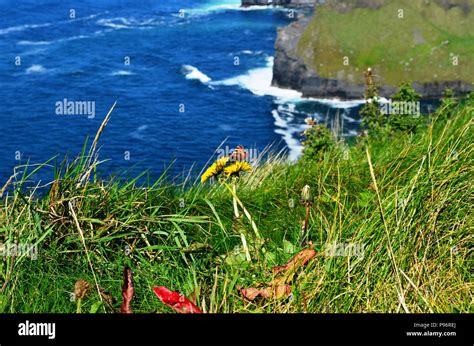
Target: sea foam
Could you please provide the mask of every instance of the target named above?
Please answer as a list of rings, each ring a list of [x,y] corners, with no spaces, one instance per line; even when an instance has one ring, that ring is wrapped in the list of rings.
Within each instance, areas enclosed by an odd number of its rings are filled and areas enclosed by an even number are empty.
[[[197,68],[191,65],[183,65],[182,69],[184,72],[186,79],[193,80],[199,80],[201,83],[206,84],[210,82],[211,78],[202,72]]]
[[[295,90],[278,88],[271,85],[273,74],[273,57],[267,57],[267,62],[266,66],[249,70],[246,74],[211,83],[214,85],[238,86],[249,91],[258,96],[273,96],[281,102],[297,101],[301,99],[302,93]]]
[[[275,120],[274,124],[278,127],[275,131],[275,133],[280,134],[282,138],[289,150],[288,154],[288,158],[290,161],[294,161],[298,159],[302,153],[303,147],[297,137],[300,132],[303,131],[304,127],[290,124],[291,118],[291,114],[289,119],[285,119],[277,110],[273,110],[272,114]]]
[[[48,45],[52,43],[49,41],[36,41],[22,40],[16,43],[19,45],[25,45],[27,46]]]
[[[102,14],[102,13],[95,13],[97,14],[92,14],[88,16],[60,21],[53,23],[50,22],[37,24],[27,24],[15,26],[4,28],[0,28],[0,35],[4,35],[13,32],[17,32],[26,30],[39,28],[46,27],[50,26],[54,24],[63,24],[72,22],[77,21],[82,21],[95,18],[96,17]]]
[[[28,74],[38,73],[42,73],[46,72],[46,70],[43,66],[38,64],[33,64],[35,65],[31,65],[28,69],[27,67],[26,72]]]
[[[124,76],[132,75],[136,74],[130,71],[122,70],[117,70],[119,71],[115,71],[110,74],[113,76]]]
[[[225,1],[219,0],[221,1],[213,1],[208,3],[204,6],[196,8],[186,9],[185,8],[184,12],[193,16],[200,16],[207,15],[214,12],[231,11],[249,11],[272,10],[286,10],[282,7],[269,5],[267,6],[261,6],[259,5],[243,7],[241,5],[241,0],[231,0]]]

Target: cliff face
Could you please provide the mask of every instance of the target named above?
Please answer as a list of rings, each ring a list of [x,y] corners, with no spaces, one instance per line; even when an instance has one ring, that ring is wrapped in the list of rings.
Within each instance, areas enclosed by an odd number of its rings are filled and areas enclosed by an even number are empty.
[[[304,17],[286,27],[279,29],[275,46],[275,54],[272,85],[279,87],[297,90],[302,92],[304,97],[337,97],[345,99],[355,99],[363,97],[365,90],[365,84],[356,85],[348,83],[343,80],[319,77],[316,72],[306,65],[301,57],[297,55],[297,47],[302,34],[313,18],[308,17]],[[390,93],[394,91],[394,88],[387,88],[383,93]]]
[[[365,89],[365,83],[355,84],[343,79],[320,77],[314,70],[307,66],[301,57],[296,54],[298,42],[304,30],[312,18],[304,17],[284,28],[279,28],[275,48],[275,54],[272,85],[282,88],[293,89],[302,92],[304,97],[310,97],[352,99],[360,99],[364,97]],[[461,81],[435,81],[426,83],[413,83],[414,89],[425,98],[440,98],[446,89],[452,89],[458,94],[465,94],[470,92],[473,88],[472,83]],[[392,95],[396,92],[397,88],[393,86],[380,84],[379,82],[380,87],[379,94],[384,97],[388,97]]]
[[[367,67],[372,67],[377,75],[376,80],[380,88],[380,96],[388,97],[396,91],[399,82],[394,82],[394,78],[399,76],[402,81],[413,81],[414,88],[425,98],[438,98],[442,96],[447,88],[452,89],[458,94],[465,94],[473,90],[472,77],[469,73],[473,63],[470,59],[463,60],[463,66],[450,66],[450,59],[453,50],[447,51],[446,59],[435,55],[444,47],[432,46],[430,55],[426,57],[420,57],[420,62],[424,59],[431,59],[425,68],[426,75],[415,74],[420,71],[422,62],[417,65],[411,56],[404,62],[399,64],[398,60],[388,67],[389,53],[385,51],[379,66],[373,59],[357,67],[342,67],[342,57],[337,56],[338,51],[342,50],[333,43],[324,48],[318,47],[318,35],[324,32],[326,26],[317,28],[311,27],[318,18],[316,14],[316,18],[303,17],[286,27],[279,29],[275,46],[275,55],[272,84],[279,87],[293,89],[301,91],[305,97],[337,97],[345,99],[358,99],[363,98],[365,90],[363,79],[364,72]],[[365,8],[375,12],[391,0],[364,0],[344,1],[326,0],[325,6],[335,12],[342,14],[350,13],[354,8]],[[471,8],[468,4],[470,0],[432,0],[447,11],[457,6],[467,15],[471,12]],[[411,40],[418,40],[418,44],[424,44],[428,38],[426,34],[415,31],[408,37],[415,37]],[[328,60],[319,62],[317,54],[338,63],[333,71],[329,71]],[[300,41],[305,34],[309,42],[307,49],[301,49]],[[395,76],[391,79],[381,77],[390,73],[377,73],[387,68]],[[367,28],[375,31],[375,37],[381,34],[390,36],[389,29],[384,29],[385,32],[377,32],[375,28]],[[444,72],[451,68],[458,71],[449,76]],[[442,59],[449,61],[449,65],[444,66],[438,64]],[[359,57],[348,53],[353,60],[357,62]],[[415,25],[416,31],[420,27],[418,21]],[[413,43],[413,48],[416,52],[417,43]],[[410,76],[421,76],[418,80]],[[387,22],[387,28],[392,27]],[[393,69],[400,69],[399,73]]]

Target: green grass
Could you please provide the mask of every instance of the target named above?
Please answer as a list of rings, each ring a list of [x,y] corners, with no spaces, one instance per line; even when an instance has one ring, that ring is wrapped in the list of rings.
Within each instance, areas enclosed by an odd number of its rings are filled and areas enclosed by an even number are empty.
[[[346,13],[340,13],[333,9],[332,1],[328,1],[326,5],[318,7],[315,15],[299,41],[297,52],[321,77],[343,79],[363,84],[363,72],[369,67],[374,69],[379,76],[383,76],[383,84],[397,86],[404,81],[430,82],[441,81],[464,81],[470,83],[474,82],[474,28],[469,24],[474,22],[474,10],[466,14],[458,6],[447,11],[433,1],[428,4],[425,0],[398,0],[386,1],[384,6],[376,10],[362,8],[358,8]],[[458,65],[453,65],[453,56],[458,56]],[[343,65],[344,57],[349,58],[349,65]],[[399,10],[403,10],[403,19],[399,18]]]
[[[153,295],[152,287],[163,285],[195,298],[200,307],[212,312],[472,312],[473,300],[472,266],[473,252],[472,181],[474,164],[472,122],[473,104],[459,107],[449,119],[433,116],[429,124],[415,135],[399,134],[390,138],[368,137],[350,146],[348,155],[343,155],[342,145],[337,145],[318,162],[287,163],[279,155],[264,162],[237,183],[237,194],[265,241],[265,254],[251,248],[252,263],[232,263],[224,257],[241,244],[238,230],[243,230],[251,246],[254,232],[247,217],[236,223],[233,217],[232,196],[225,184],[187,185],[172,184],[162,179],[144,188],[136,181],[101,180],[95,173],[96,161],[87,162],[89,156],[85,149],[76,161],[61,164],[56,170],[56,178],[43,195],[38,195],[23,186],[29,175],[10,182],[10,189],[0,200],[0,240],[39,244],[38,258],[10,257],[0,258],[0,313],[27,312],[76,312],[76,303],[70,299],[76,280],[86,279],[93,288],[83,301],[82,311],[87,312],[99,299],[96,284],[115,298],[111,306],[104,304],[98,312],[116,312],[120,307],[123,265],[128,264],[134,272],[136,290],[132,305],[134,312],[172,312]],[[298,242],[306,208],[298,202],[304,185],[309,185],[315,198],[309,221],[309,235],[318,254],[300,273],[292,285],[293,299],[244,301],[236,287],[247,287],[270,280],[272,266],[284,263],[300,250]],[[331,257],[325,255],[325,248],[332,243],[364,243],[364,257]],[[184,249],[196,243],[206,243],[210,248],[203,252],[188,253]],[[77,184],[88,170],[92,178]]]

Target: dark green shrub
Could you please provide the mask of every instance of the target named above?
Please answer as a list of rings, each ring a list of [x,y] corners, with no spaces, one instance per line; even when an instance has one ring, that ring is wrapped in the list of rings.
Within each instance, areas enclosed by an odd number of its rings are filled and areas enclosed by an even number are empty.
[[[397,105],[398,107],[406,110],[408,107],[404,106],[409,104],[413,106],[411,114],[405,113],[402,111],[389,114],[387,123],[390,128],[391,133],[399,131],[404,132],[415,133],[418,128],[422,123],[422,118],[420,117],[419,106],[419,101],[420,97],[409,83],[403,83],[399,88],[398,92],[391,97],[392,105]],[[413,111],[417,109],[414,113]]]
[[[303,134],[303,139],[302,144],[304,145],[303,154],[303,160],[321,160],[325,152],[329,150],[334,146],[335,142],[333,138],[329,129],[323,124],[310,123],[311,127],[305,130]]]

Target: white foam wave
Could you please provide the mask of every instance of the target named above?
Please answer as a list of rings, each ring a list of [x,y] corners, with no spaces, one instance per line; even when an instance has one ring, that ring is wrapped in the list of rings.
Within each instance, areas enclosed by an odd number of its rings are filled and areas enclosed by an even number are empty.
[[[101,26],[108,27],[118,30],[119,29],[150,29],[164,24],[166,22],[154,18],[150,18],[142,20],[139,20],[133,17],[128,18],[122,17],[117,17],[113,18],[105,18],[97,20],[96,24]]]
[[[245,7],[241,7],[240,1],[238,4],[223,4],[210,6],[204,9],[196,10],[194,10],[194,13],[205,12],[227,11],[229,10],[246,11],[267,10],[271,9],[275,9],[277,7],[271,6],[257,6],[259,5]],[[190,11],[193,12],[193,10]]]
[[[248,50],[244,50],[234,53],[229,53],[229,56],[241,55],[245,54],[246,55],[261,55],[265,53],[261,50],[256,51]]]
[[[201,83],[206,84],[210,82],[211,82],[211,78],[202,72],[197,68],[191,65],[183,65],[183,67],[182,68],[185,74],[186,79],[193,80],[199,80]]]
[[[11,32],[24,31],[24,30],[37,28],[44,27],[52,25],[52,23],[43,23],[41,24],[28,24],[0,29],[0,35],[2,35],[7,34]]]
[[[282,118],[277,110],[273,110],[272,113],[273,116],[275,120],[274,124],[279,127],[287,127],[287,121],[286,121]]]
[[[261,68],[251,69],[246,74],[220,81],[212,83],[214,85],[237,86],[248,90],[258,96],[272,96],[276,98],[281,102],[288,102],[301,99],[303,93],[289,89],[282,89],[271,85],[273,74],[273,57],[268,57],[266,66]]]
[[[54,42],[64,42],[71,41],[75,40],[88,38],[92,36],[86,35],[76,35],[78,36],[67,37],[69,38],[60,39]]]
[[[127,19],[123,17],[117,17],[119,18],[101,19],[97,20],[95,24],[116,29],[121,29],[128,28],[132,25],[130,21]]]
[[[93,35],[80,35],[63,38],[52,41],[31,41],[25,40],[19,41],[18,40],[17,45],[28,46],[44,46],[59,43],[72,41],[82,39],[84,39],[103,34],[105,31],[100,30],[93,32]]]
[[[210,82],[213,85],[238,86],[249,91],[258,96],[274,96],[276,104],[292,104],[293,110],[290,110],[293,112],[295,108],[295,104],[307,102],[316,102],[321,103],[333,108],[346,109],[356,107],[365,103],[364,99],[356,100],[344,100],[336,98],[331,99],[327,98],[307,98],[303,97],[302,93],[296,90],[279,88],[271,85],[273,77],[273,67],[274,57],[266,57],[267,65],[264,67],[249,70],[246,74],[220,81]],[[380,101],[383,102],[382,98]]]
[[[92,14],[88,16],[84,17],[77,18],[68,20],[69,21],[81,21],[95,18],[96,17],[102,15],[100,14],[108,13],[108,11],[104,11],[106,12],[100,13]],[[67,21],[62,21],[65,22]]]
[[[217,1],[211,2],[206,5],[202,7],[189,9],[185,9],[184,12],[193,16],[199,16],[206,15],[213,12],[232,11],[250,11],[265,10],[276,9],[280,10],[283,7],[267,6],[257,6],[259,5],[244,7],[241,6],[241,0],[230,0],[226,1],[221,0]]]
[[[134,75],[136,74],[130,71],[122,70],[117,70],[119,71],[115,71],[110,74],[113,76],[123,76]]]
[[[198,9],[192,9],[188,10],[189,13],[194,14],[202,14],[205,12],[225,11],[228,10],[238,10],[240,7],[240,3],[230,3],[226,4],[220,4],[210,5],[204,8]]]
[[[342,115],[344,120],[348,121],[350,123],[361,123],[362,121],[363,120],[358,120],[351,117],[345,114]]]
[[[47,22],[49,23],[33,24],[27,24],[0,29],[0,35],[4,35],[13,32],[23,31],[29,29],[33,29],[51,26],[51,25],[56,24],[62,24],[70,22],[87,20],[90,19],[94,18],[102,14],[103,13],[97,13],[88,16],[60,21],[53,23]]]
[[[278,107],[277,108],[278,112],[285,113],[296,114],[300,114],[304,116],[310,116],[317,117],[321,116],[319,114],[310,112],[310,113],[300,110],[296,108],[299,102],[291,103],[292,102],[288,103],[279,103]]]
[[[356,107],[361,105],[365,103],[365,100],[362,99],[358,100],[344,100],[336,98],[307,98],[306,101],[314,101],[319,103],[324,104],[332,108],[345,109]]]
[[[301,92],[295,90],[279,88],[271,85],[273,77],[273,69],[274,57],[266,57],[267,64],[265,67],[253,69],[248,71],[247,74],[211,83],[214,85],[225,85],[230,86],[234,85],[239,86],[250,91],[254,94],[260,96],[272,96],[276,98],[275,102],[280,104],[308,102],[317,102],[325,104],[331,107],[344,109],[356,107],[365,103],[365,100],[343,100],[335,98],[334,99],[316,98],[304,98]]]
[[[33,46],[40,45],[48,45],[52,43],[49,41],[36,41],[22,40],[16,43],[19,45],[29,45]]]
[[[26,72],[28,74],[38,73],[42,73],[46,72],[46,70],[43,66],[38,64],[33,64],[35,65],[31,65],[28,69],[27,67]]]
[[[283,136],[282,137],[289,150],[288,155],[289,160],[294,161],[298,159],[302,153],[303,147],[297,137],[308,125],[295,125],[289,124],[293,118],[290,112],[285,114],[289,117],[285,119],[277,110],[273,110],[272,114],[275,120],[274,124],[278,127],[274,132]]]

